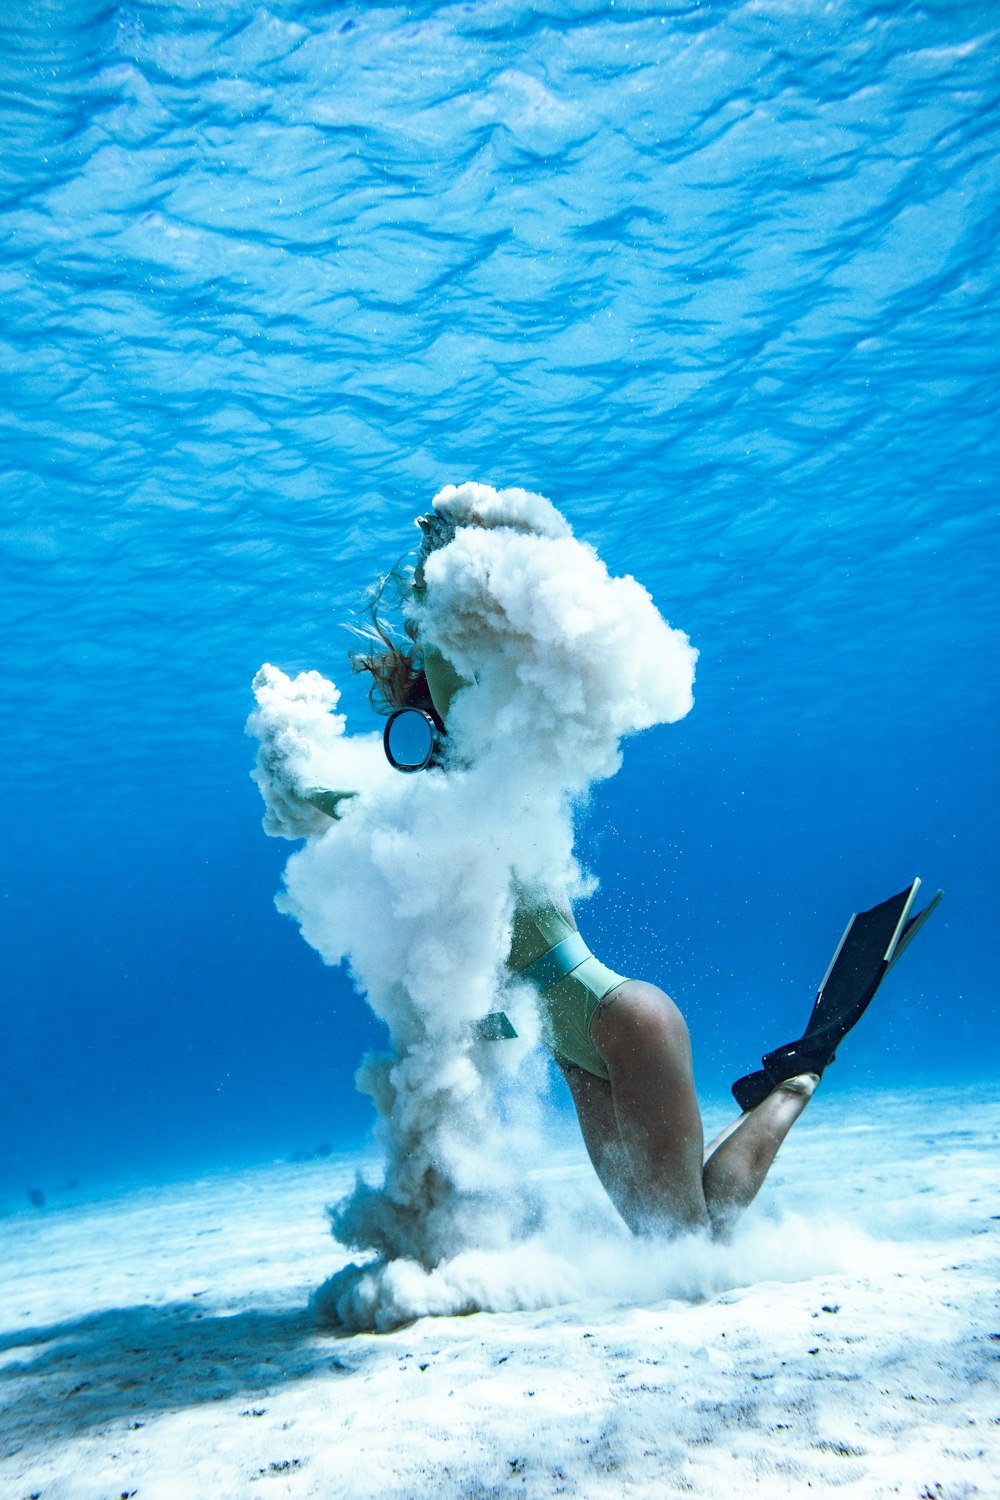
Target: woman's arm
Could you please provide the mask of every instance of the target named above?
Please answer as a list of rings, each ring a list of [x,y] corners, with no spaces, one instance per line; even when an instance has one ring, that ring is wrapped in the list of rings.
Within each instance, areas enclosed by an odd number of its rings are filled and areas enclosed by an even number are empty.
[[[265,801],[264,829],[273,836],[295,839],[315,838],[329,831],[332,821],[342,818],[349,801],[374,789],[393,773],[382,752],[381,735],[347,736],[345,717],[335,711],[340,694],[334,684],[315,672],[300,673],[293,679],[271,664],[264,665],[253,682],[257,706],[247,722],[248,733],[260,742],[253,776]]]

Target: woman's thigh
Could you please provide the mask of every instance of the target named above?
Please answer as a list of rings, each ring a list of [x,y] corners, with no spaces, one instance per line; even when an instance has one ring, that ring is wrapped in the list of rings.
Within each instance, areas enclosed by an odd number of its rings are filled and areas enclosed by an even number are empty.
[[[627,1151],[623,1144],[616,1114],[610,1083],[579,1066],[556,1058],[571,1093],[587,1152],[598,1177],[615,1206],[630,1228],[640,1228],[641,1205],[636,1192]]]
[[[556,1058],[557,1062],[568,1085],[576,1110],[587,1150],[598,1174],[603,1179],[605,1172],[622,1166],[622,1146],[610,1083],[575,1064]]]

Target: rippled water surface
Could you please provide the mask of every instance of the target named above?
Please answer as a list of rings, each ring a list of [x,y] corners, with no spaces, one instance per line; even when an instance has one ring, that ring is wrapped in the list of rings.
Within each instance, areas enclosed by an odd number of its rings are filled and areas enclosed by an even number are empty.
[[[373,1032],[343,978],[324,972],[269,905],[282,853],[262,838],[242,727],[256,665],[317,666],[343,684],[352,722],[368,728],[363,692],[345,676],[343,623],[367,583],[412,545],[411,518],[442,482],[470,477],[542,489],[618,571],[633,571],[701,648],[697,710],[683,726],[642,739],[582,822],[583,848],[604,882],[586,922],[609,961],[665,982],[689,1013],[705,1085],[720,1092],[809,1000],[845,916],[921,874],[950,895],[853,1063],[882,1079],[994,1065],[987,878],[996,844],[997,412],[1000,37],[990,5],[818,3],[353,5],[31,1],[0,22],[0,375],[8,851],[4,880],[9,988],[4,1137],[15,1142],[10,1175],[151,1169],[173,1160],[284,1148],[311,1131],[345,1139],[365,1126],[349,1078]]]

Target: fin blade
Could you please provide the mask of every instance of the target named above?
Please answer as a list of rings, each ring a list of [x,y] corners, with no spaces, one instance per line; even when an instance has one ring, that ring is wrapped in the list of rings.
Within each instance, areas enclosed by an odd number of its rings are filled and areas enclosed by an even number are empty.
[[[903,927],[891,957],[888,962],[887,969],[891,968],[905,950],[913,938],[940,903],[944,896],[944,891],[939,889],[921,912],[909,919]]]
[[[502,1011],[496,1011],[488,1014],[477,1022],[477,1033],[482,1040],[491,1041],[509,1040],[516,1038],[518,1034],[506,1013]]]
[[[920,883],[916,880],[904,890],[866,911],[855,914],[849,922],[817,998],[803,1036],[841,1023],[869,1003],[886,971],[887,966],[898,945],[904,923]]]

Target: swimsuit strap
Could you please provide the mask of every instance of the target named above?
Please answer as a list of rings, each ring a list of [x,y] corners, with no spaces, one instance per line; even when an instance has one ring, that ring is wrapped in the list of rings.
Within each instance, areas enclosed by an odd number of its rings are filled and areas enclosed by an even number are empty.
[[[539,993],[543,993],[564,978],[592,955],[579,932],[571,931],[566,937],[521,969],[516,977],[526,980],[536,987]]]

